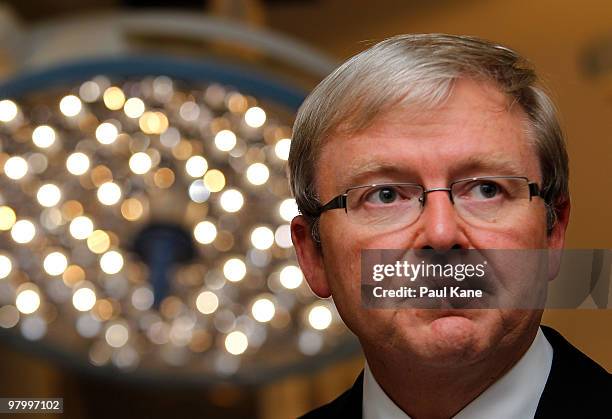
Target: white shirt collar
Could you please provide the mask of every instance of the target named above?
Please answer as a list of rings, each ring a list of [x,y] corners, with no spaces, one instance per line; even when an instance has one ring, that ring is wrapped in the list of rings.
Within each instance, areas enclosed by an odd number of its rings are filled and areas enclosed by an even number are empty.
[[[534,417],[552,365],[553,351],[551,345],[539,328],[536,336],[530,347],[516,364],[505,374],[459,412],[453,419],[488,419],[494,417],[498,419],[529,418]],[[374,378],[366,361],[364,370],[363,391],[363,403],[362,407],[363,419],[411,419],[385,393]]]

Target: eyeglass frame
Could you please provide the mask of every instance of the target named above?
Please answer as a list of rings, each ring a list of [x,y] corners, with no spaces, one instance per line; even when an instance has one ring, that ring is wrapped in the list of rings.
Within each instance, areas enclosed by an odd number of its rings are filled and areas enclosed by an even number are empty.
[[[429,193],[437,191],[443,191],[448,192],[450,201],[454,205],[452,190],[453,185],[461,182],[494,179],[522,179],[526,181],[529,189],[529,202],[534,196],[544,198],[542,191],[537,183],[530,181],[526,176],[481,176],[479,177],[472,177],[459,179],[452,182],[446,187],[442,187],[426,189],[425,186],[417,183],[388,182],[372,184],[368,184],[351,187],[346,189],[344,193],[338,195],[319,208],[316,214],[312,214],[318,219],[324,212],[335,209],[344,209],[346,214],[348,211],[347,205],[348,199],[348,193],[352,190],[367,187],[373,187],[387,185],[416,186],[421,189],[422,193],[418,200],[421,204],[421,208],[425,208],[426,198]]]

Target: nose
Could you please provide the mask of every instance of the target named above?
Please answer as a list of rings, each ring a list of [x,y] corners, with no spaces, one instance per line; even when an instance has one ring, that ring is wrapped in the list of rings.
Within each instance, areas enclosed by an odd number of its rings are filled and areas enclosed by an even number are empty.
[[[424,206],[423,211],[417,222],[417,233],[416,240],[414,244],[414,249],[431,249],[445,251],[452,249],[465,249],[469,247],[468,241],[456,212],[448,189],[444,188],[436,188],[428,190],[424,196]]]

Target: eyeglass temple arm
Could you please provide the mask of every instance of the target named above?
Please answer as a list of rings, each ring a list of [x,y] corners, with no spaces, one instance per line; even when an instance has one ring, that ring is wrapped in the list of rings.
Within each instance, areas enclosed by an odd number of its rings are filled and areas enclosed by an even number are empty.
[[[535,196],[543,197],[542,192],[540,189],[540,188],[537,183],[531,182],[533,183],[528,183],[530,199]]]
[[[324,205],[320,207],[316,216],[320,216],[323,212],[334,209],[344,208],[346,211],[346,206],[347,194],[342,194],[334,198]]]

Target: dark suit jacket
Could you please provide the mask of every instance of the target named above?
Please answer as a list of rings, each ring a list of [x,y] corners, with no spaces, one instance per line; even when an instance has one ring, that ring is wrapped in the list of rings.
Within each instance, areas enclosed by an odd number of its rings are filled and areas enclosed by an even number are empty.
[[[535,415],[535,419],[546,418],[612,418],[612,376],[601,367],[573,346],[557,332],[551,328],[542,325],[543,332],[553,349],[553,359],[550,373]],[[363,370],[353,386],[335,400],[308,413],[302,419],[353,418],[358,419],[362,418],[362,404]]]

